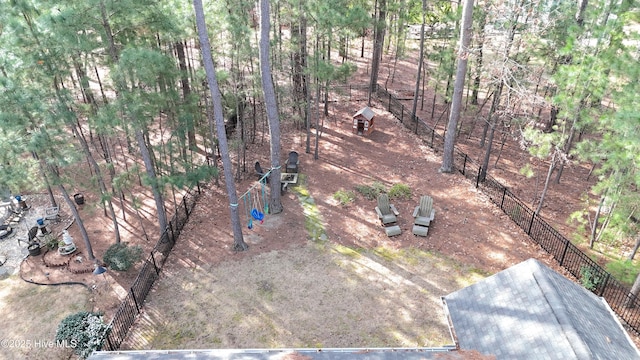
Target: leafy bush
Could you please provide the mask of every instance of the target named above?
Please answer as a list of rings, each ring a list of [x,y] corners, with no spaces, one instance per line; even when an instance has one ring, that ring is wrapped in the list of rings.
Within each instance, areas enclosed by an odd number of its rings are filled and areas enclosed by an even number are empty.
[[[394,184],[391,188],[388,193],[390,198],[399,198],[410,199],[412,194],[412,192],[409,186],[405,184]]]
[[[376,181],[369,185],[359,185],[355,187],[356,191],[363,195],[367,200],[376,200],[379,195],[387,192],[385,187],[383,183]]]
[[[585,288],[591,291],[596,290],[598,285],[603,281],[602,276],[594,267],[590,266],[582,265],[580,271],[581,276],[580,281]]]
[[[139,246],[129,246],[125,243],[116,243],[108,248],[103,259],[106,264],[112,269],[120,271],[126,271],[142,257],[143,249]]]
[[[94,351],[101,349],[102,345],[110,330],[110,326],[104,323],[102,314],[98,313],[82,311],[68,316],[62,320],[58,327],[56,334],[56,341],[65,343],[66,345],[74,348],[74,352],[82,358],[85,359],[91,355]]]
[[[340,202],[340,204],[344,206],[351,202],[355,200],[355,193],[352,191],[340,190],[333,194],[333,198],[338,201]]]

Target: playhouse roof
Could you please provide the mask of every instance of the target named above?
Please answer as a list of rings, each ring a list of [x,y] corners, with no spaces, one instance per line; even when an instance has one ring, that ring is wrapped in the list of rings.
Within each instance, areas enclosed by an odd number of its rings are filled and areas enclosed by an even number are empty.
[[[443,297],[460,349],[476,350],[486,355],[494,355],[499,359],[545,358],[570,359],[640,359],[637,349],[606,302],[601,298],[534,259],[529,259],[472,285]]]
[[[375,115],[375,114],[372,109],[369,108],[369,107],[365,107],[363,108],[353,115],[353,118],[355,118],[361,115],[362,116],[366,118],[367,120],[371,120]]]

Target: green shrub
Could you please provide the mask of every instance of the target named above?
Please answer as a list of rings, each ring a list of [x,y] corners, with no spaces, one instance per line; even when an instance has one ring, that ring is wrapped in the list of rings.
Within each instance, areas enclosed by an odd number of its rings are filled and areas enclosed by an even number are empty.
[[[369,185],[359,185],[355,187],[356,191],[362,195],[368,200],[376,200],[379,195],[387,192],[385,187],[383,183],[376,181]]]
[[[410,199],[412,194],[412,192],[409,186],[405,184],[394,184],[390,189],[388,193],[390,198],[399,198]]]
[[[126,271],[142,257],[143,249],[139,246],[129,246],[125,243],[116,243],[108,248],[104,256],[103,260],[111,269],[121,271]]]
[[[603,281],[602,276],[594,267],[590,266],[583,265],[580,269],[580,275],[581,273],[580,281],[585,288],[591,291],[596,290],[598,285]]]
[[[56,342],[61,343],[74,348],[74,352],[83,359],[87,358],[95,351],[101,349],[102,345],[110,330],[110,326],[104,323],[102,314],[98,313],[82,311],[68,316],[59,323],[56,335]]]
[[[344,206],[351,202],[355,200],[355,193],[352,191],[342,190],[340,190],[333,194],[333,198],[338,201],[340,202],[340,204]]]

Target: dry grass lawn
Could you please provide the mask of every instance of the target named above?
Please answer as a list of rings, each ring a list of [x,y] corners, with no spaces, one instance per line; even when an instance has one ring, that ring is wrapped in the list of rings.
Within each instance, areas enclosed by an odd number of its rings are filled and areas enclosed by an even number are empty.
[[[26,283],[17,276],[13,276],[3,280],[0,289],[0,312],[2,316],[2,324],[0,328],[0,338],[3,342],[0,351],[0,359],[69,359],[73,352],[72,349],[51,347],[45,346],[45,342],[51,341],[55,343],[55,335],[58,324],[67,316],[80,311],[91,310],[90,291],[80,286],[38,286]]]
[[[177,268],[166,270],[157,290],[145,305],[145,312],[124,348],[147,349],[327,347],[402,347],[439,346],[452,343],[439,297],[476,281],[482,276],[476,271],[434,254],[416,249],[391,250],[383,248],[359,251],[328,242],[324,244],[311,244],[298,248],[269,252],[239,261],[228,261],[215,267]]]

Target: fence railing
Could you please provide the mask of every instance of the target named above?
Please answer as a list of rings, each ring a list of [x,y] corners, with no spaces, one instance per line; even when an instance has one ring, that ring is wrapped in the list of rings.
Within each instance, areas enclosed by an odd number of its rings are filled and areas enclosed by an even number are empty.
[[[630,292],[629,288],[618,281],[609,273],[539,216],[521,200],[514,195],[507,187],[488,175],[481,179],[481,166],[466,154],[455,147],[454,152],[454,168],[471,181],[497,205],[506,214],[538,244],[551,255],[564,268],[579,280],[585,288],[604,298],[619,317],[635,332],[640,334],[640,300]],[[403,124],[417,135],[424,143],[432,148],[442,149],[444,145],[444,135],[439,134],[425,122],[413,114],[395,96],[385,89],[378,85],[376,93],[378,101]]]
[[[200,185],[186,193],[170,221],[167,228],[163,233],[145,261],[138,275],[129,290],[127,295],[117,309],[111,322],[111,330],[103,344],[102,350],[107,351],[118,350],[120,346],[137,317],[140,313],[144,302],[153,285],[158,278],[161,270],[180,233],[191,213],[201,192]]]

